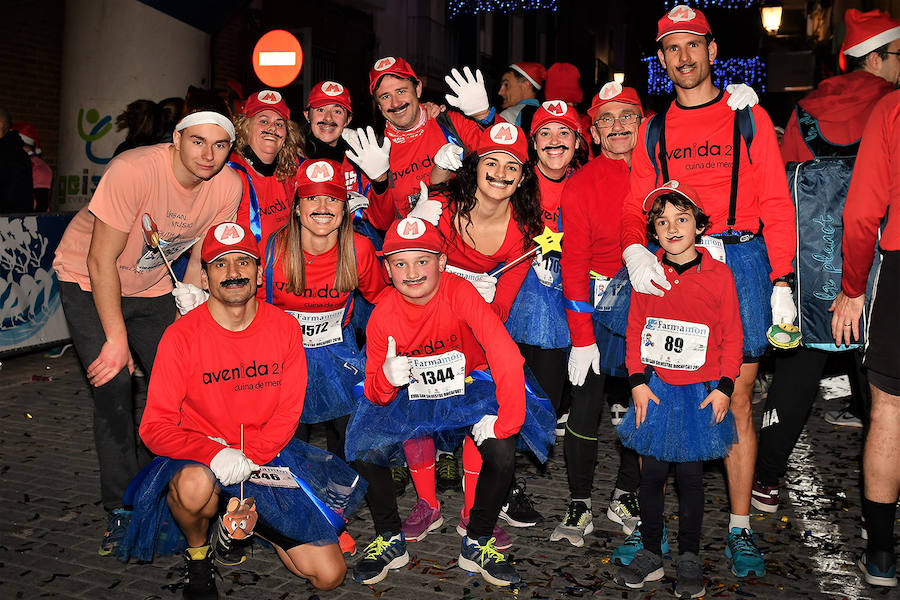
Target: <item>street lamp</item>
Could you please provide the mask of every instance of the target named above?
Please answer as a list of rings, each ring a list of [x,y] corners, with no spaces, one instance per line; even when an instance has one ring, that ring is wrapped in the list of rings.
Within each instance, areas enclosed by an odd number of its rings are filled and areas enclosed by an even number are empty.
[[[761,15],[763,27],[770,35],[775,35],[780,27],[782,19],[783,6],[782,2],[776,1],[764,1],[761,7]]]
[[[625,73],[623,72],[616,72],[613,74],[613,78],[615,82],[621,85],[624,81],[625,77]]]

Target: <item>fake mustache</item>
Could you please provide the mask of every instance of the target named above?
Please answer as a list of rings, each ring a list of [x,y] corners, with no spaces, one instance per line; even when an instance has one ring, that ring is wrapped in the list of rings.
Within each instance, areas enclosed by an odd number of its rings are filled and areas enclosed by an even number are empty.
[[[325,211],[318,211],[310,214],[311,217],[318,216],[322,216],[335,217],[335,214],[331,212]]]
[[[386,109],[388,110],[386,111],[390,113],[399,112],[404,110],[411,105],[409,104],[410,103],[406,103],[399,107]]]
[[[223,280],[220,284],[221,287],[236,286],[244,286],[249,284],[250,278],[236,278],[234,279],[229,279]]]
[[[337,127],[337,123],[332,121],[326,121],[322,120],[317,122],[316,125],[319,126]]]
[[[560,150],[566,151],[570,148],[566,145],[562,144],[554,146],[548,146],[543,148],[543,151]]]
[[[274,131],[265,131],[260,135],[265,135],[272,136],[280,140],[283,136],[278,133]]]
[[[511,180],[501,179],[503,178],[498,179],[486,174],[485,177],[488,182],[499,182],[503,183],[507,185],[512,185],[514,184],[514,180],[510,179]]]
[[[424,282],[427,278],[425,276],[415,279],[404,279],[403,282],[404,284],[409,285],[418,284]]]

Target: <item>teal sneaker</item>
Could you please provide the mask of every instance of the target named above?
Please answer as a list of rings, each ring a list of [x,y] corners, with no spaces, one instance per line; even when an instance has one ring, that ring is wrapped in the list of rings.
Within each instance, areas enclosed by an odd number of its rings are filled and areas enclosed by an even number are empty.
[[[746,577],[752,574],[758,577],[765,576],[765,566],[760,552],[754,541],[752,531],[748,529],[732,528],[727,537],[725,554],[731,565],[732,572],[738,577]]]
[[[892,552],[887,552],[881,551],[873,552],[863,551],[858,560],[857,564],[863,575],[867,583],[874,586],[895,587],[899,584],[896,575],[896,555]]]
[[[458,566],[463,569],[472,573],[479,573],[489,583],[499,586],[507,586],[521,582],[520,577],[513,566],[507,562],[505,556],[493,546],[496,539],[484,537],[472,540],[467,536],[462,539],[461,549],[458,559]]]
[[[398,569],[408,564],[409,558],[403,534],[393,535],[388,532],[380,534],[365,548],[363,557],[355,566],[353,572],[353,579],[361,584],[370,585],[382,581],[391,569]]]
[[[614,563],[625,566],[630,564],[639,550],[644,548],[640,531],[640,523],[637,525],[631,534],[627,536],[624,542],[614,550],[612,558]],[[663,556],[669,554],[669,549],[667,529],[664,525],[661,540],[661,552]]]

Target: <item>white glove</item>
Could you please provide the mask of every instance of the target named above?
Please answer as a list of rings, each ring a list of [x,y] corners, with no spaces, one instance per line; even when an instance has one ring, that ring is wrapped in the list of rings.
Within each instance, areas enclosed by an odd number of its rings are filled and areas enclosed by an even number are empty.
[[[247,458],[240,450],[228,447],[223,449],[217,453],[210,463],[210,468],[221,483],[225,486],[233,485],[247,480],[250,476],[252,472],[260,470],[258,466]]]
[[[365,130],[361,129],[353,130],[346,128],[342,131],[342,136],[350,148],[346,152],[346,156],[353,162],[358,165],[369,178],[374,181],[389,170],[389,157],[391,144],[389,139],[385,137],[382,147],[378,145],[376,136],[372,127],[368,126]]]
[[[532,263],[531,267],[542,284],[547,285],[551,284],[554,280],[554,276],[551,270],[547,267],[547,263],[544,259],[540,250],[539,249]]]
[[[484,415],[472,428],[472,437],[476,444],[479,445],[488,438],[497,439],[494,431],[494,426],[498,418],[498,415]]]
[[[665,294],[662,290],[654,286],[652,282],[667,290],[672,289],[665,277],[664,270],[654,254],[640,244],[632,244],[623,251],[622,256],[627,268],[633,290],[642,293],[652,294],[660,297]]]
[[[171,292],[175,299],[176,306],[180,314],[184,315],[193,309],[199,306],[208,300],[209,294],[195,285],[178,282],[175,288]]]
[[[493,301],[496,289],[497,278],[483,273],[479,278],[472,282],[473,285],[486,302],[490,304]]]
[[[445,143],[434,156],[433,161],[440,168],[450,171],[457,171],[462,165],[462,156],[465,149],[453,143]]]
[[[424,182],[420,180],[420,190],[418,199],[414,207],[409,214],[410,217],[416,217],[426,221],[437,227],[439,221],[442,213],[442,205],[440,201],[430,199],[428,195],[428,189]]]
[[[402,387],[410,383],[410,379],[411,369],[408,357],[396,355],[396,343],[393,337],[389,336],[386,356],[382,368],[384,374],[388,381],[395,387]]]
[[[749,107],[751,107],[759,103],[759,98],[755,91],[749,86],[743,83],[731,84],[726,87],[726,91],[731,95],[727,101],[728,106],[734,111],[740,110]]]
[[[774,286],[770,301],[772,312],[772,321],[774,325],[785,324],[792,324],[797,316],[797,310],[793,300],[791,288],[787,286]]]
[[[445,81],[455,95],[447,94],[445,98],[449,104],[457,108],[467,116],[471,116],[490,109],[489,103],[482,73],[477,68],[474,77],[469,67],[465,67],[462,76],[456,68],[451,70],[451,74],[445,77]]]
[[[570,352],[568,363],[568,374],[569,380],[574,386],[583,386],[590,368],[596,374],[600,375],[600,353],[596,343],[585,346],[573,346]]]
[[[227,442],[222,438],[220,437],[216,437],[208,436],[208,438],[212,441],[216,442],[226,447],[228,446]]]

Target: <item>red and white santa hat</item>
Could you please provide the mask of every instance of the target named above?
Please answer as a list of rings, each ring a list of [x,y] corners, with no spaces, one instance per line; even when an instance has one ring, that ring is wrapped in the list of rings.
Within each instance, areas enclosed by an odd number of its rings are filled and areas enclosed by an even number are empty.
[[[258,260],[260,258],[258,246],[254,237],[248,234],[241,225],[233,222],[224,222],[209,228],[204,239],[201,252],[201,258],[204,263],[209,263],[226,254],[234,252],[241,252]]]
[[[418,81],[418,78],[409,63],[401,57],[384,57],[376,61],[369,73],[369,79],[370,83],[369,87],[370,93],[374,94],[377,87],[382,78],[386,75],[392,75],[404,79],[411,78]]]
[[[243,114],[249,118],[265,110],[273,110],[281,117],[286,120],[290,119],[290,111],[280,92],[273,90],[262,90],[255,94],[251,94],[245,102],[243,109]]]
[[[510,123],[502,122],[494,125],[481,133],[477,149],[477,155],[481,157],[494,152],[504,152],[523,164],[528,160],[528,153],[527,139],[522,129]]]
[[[683,5],[677,5],[658,21],[658,31],[656,39],[657,42],[665,36],[674,33],[689,33],[702,36],[712,33],[708,22],[704,14],[698,9]]]
[[[25,122],[17,122],[12,124],[12,129],[18,132],[23,144],[34,147],[35,153],[39,153],[39,142],[36,128],[31,123]]]
[[[327,159],[321,159],[303,162],[297,172],[297,195],[302,198],[320,195],[326,195],[343,201],[347,201],[347,192],[344,182],[343,166],[335,161]]]
[[[856,9],[848,9],[845,14],[846,35],[842,48],[842,53],[855,58],[862,57],[876,49],[900,38],[900,21],[894,19],[886,12],[875,10],[864,13]]]
[[[319,108],[331,104],[336,104],[342,107],[349,112],[352,112],[351,101],[349,93],[343,85],[337,82],[325,80],[314,85],[307,99],[306,108]]]
[[[537,110],[532,119],[530,135],[533,136],[544,126],[550,123],[558,123],[567,127],[575,132],[580,132],[580,126],[579,115],[575,109],[562,100],[547,100]]]
[[[596,115],[605,104],[612,102],[620,102],[633,105],[637,107],[639,113],[643,116],[643,113],[640,99],[635,89],[630,87],[624,87],[616,82],[612,81],[605,84],[601,89],[598,94],[594,96],[591,106],[587,111],[592,120],[596,119]]]
[[[537,90],[541,90],[547,75],[545,67],[539,63],[533,62],[518,62],[510,65],[509,68],[515,71],[528,80]]]
[[[659,187],[651,191],[645,198],[643,202],[643,212],[649,212],[653,205],[654,200],[666,194],[673,193],[681,196],[696,206],[702,212],[703,208],[699,195],[693,187],[675,180],[670,180]]]
[[[387,229],[382,249],[379,253],[382,256],[388,256],[395,253],[406,251],[422,251],[438,254],[443,252],[444,244],[444,238],[435,227],[426,221],[416,217],[408,217],[401,220],[396,221]]]

